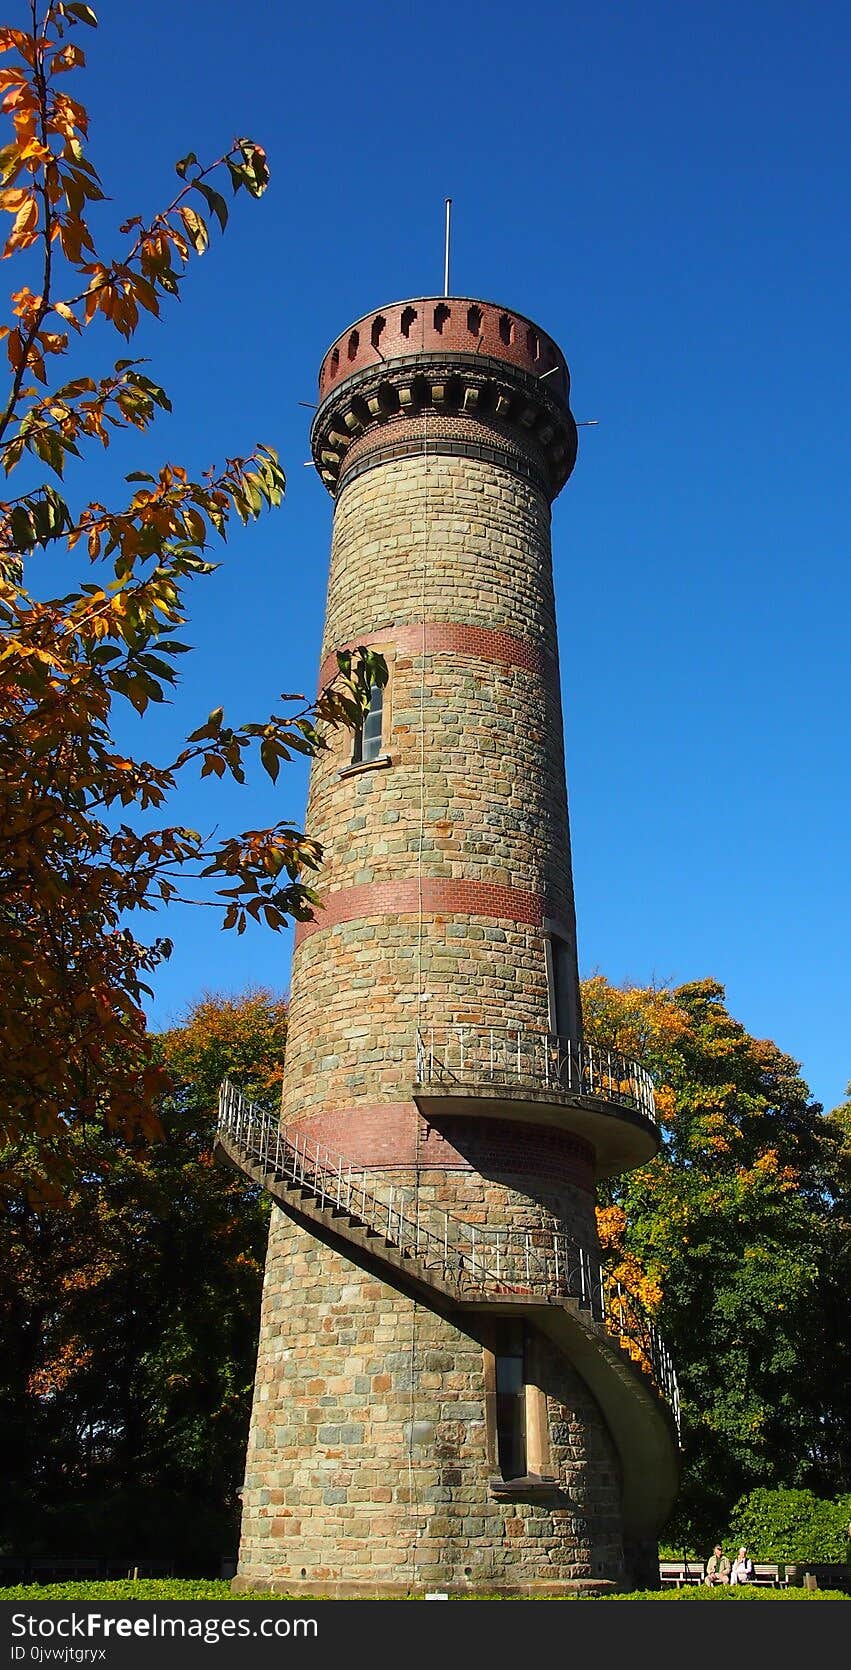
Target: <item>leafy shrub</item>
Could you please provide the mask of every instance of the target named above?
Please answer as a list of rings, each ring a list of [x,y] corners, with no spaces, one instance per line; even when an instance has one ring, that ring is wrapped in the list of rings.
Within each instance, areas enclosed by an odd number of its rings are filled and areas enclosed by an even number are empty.
[[[198,1601],[229,1601],[239,1607],[247,1600],[262,1600],[268,1604],[301,1597],[252,1592],[233,1594],[226,1580],[151,1579],[153,1580],[79,1581],[39,1585],[31,1584],[0,1588],[0,1602],[28,1599],[37,1601],[92,1599]],[[798,1589],[780,1590],[746,1587],[731,1590],[702,1586],[628,1592],[607,1595],[587,1594],[539,1597],[548,1600],[581,1600],[587,1602],[645,1600],[718,1600],[849,1599],[844,1593],[825,1589],[813,1592]],[[458,1598],[497,1600],[497,1595],[472,1595]]]
[[[26,1583],[0,1589],[0,1601],[23,1599],[42,1600],[109,1599],[116,1600],[174,1600],[241,1601],[247,1598],[262,1598],[243,1595],[232,1595],[228,1580],[164,1578],[160,1579],[81,1580],[40,1584]]]
[[[846,1562],[849,1557],[849,1527],[851,1523],[851,1495],[844,1495],[833,1501],[818,1497],[806,1489],[768,1489],[761,1486],[740,1499],[733,1508],[725,1546],[729,1548],[745,1543],[754,1559],[766,1561],[836,1563]]]

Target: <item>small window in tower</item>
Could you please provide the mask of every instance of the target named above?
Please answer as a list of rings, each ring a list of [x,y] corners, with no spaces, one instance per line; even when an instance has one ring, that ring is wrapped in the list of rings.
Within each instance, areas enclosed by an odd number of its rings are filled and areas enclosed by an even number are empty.
[[[370,704],[361,726],[355,731],[353,744],[352,763],[363,763],[376,759],[381,752],[383,720],[383,705],[384,689],[378,685],[373,685],[370,694]]]
[[[495,1323],[489,1348],[484,1351],[485,1423],[488,1461],[493,1470],[489,1485],[492,1496],[509,1499],[519,1491],[526,1498],[530,1493],[550,1491],[559,1482],[553,1473],[549,1440],[547,1395],[541,1386],[545,1360],[538,1335],[522,1323],[505,1319]]]
[[[330,362],[330,376],[335,376],[339,368],[340,356],[339,347],[335,347],[332,352]]]
[[[373,347],[377,349],[379,348],[380,339],[386,325],[386,320],[383,315],[379,314],[373,321],[371,329],[371,342]]]
[[[577,984],[577,972],[574,952],[568,941],[555,933],[550,933],[545,941],[546,951],[550,1032],[562,1038],[578,1043]]]
[[[417,317],[417,310],[410,306],[408,306],[403,309],[400,322],[402,333],[406,338],[410,336],[410,332]]]
[[[527,331],[527,350],[531,358],[536,361],[539,357],[540,351],[540,346],[538,334],[535,329],[530,327]]]
[[[467,319],[467,327],[470,334],[478,338],[482,327],[482,311],[478,306],[472,305],[468,308]]]
[[[513,338],[514,332],[514,327],[513,322],[507,314],[503,313],[500,317],[499,322],[499,334],[503,343],[510,344]]]
[[[442,333],[445,325],[451,317],[451,310],[446,304],[441,302],[434,308],[434,327],[438,333]]]
[[[503,1325],[494,1355],[496,1391],[496,1433],[498,1466],[502,1479],[507,1480],[522,1478],[527,1472],[526,1445],[526,1398],[525,1345],[523,1324],[511,1322]]]
[[[359,334],[357,330],[353,330],[350,335],[348,343],[348,359],[353,361],[357,354],[359,346]]]

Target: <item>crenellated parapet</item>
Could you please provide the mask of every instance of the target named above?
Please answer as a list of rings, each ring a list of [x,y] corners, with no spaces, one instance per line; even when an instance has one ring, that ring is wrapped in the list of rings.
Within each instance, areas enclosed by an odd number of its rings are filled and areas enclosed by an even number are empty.
[[[577,446],[576,426],[569,407],[569,375],[562,354],[552,339],[526,319],[491,304],[460,299],[426,299],[395,305],[360,321],[339,339],[323,360],[319,383],[321,403],[312,426],[311,442],[317,471],[333,495],[356,475],[383,462],[422,450],[497,463],[534,482],[551,502],[574,469]]]

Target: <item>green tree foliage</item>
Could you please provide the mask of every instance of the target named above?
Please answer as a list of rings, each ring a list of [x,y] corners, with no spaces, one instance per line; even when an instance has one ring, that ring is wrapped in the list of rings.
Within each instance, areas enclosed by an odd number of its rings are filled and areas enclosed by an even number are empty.
[[[848,1558],[851,1527],[851,1493],[829,1501],[805,1489],[768,1489],[759,1487],[734,1504],[726,1546],[746,1545],[756,1560],[811,1563],[845,1563]]]
[[[135,1145],[107,1129],[86,1140],[78,1129],[75,1181],[63,1204],[35,1211],[22,1193],[0,1225],[0,1327],[5,1344],[0,1371],[0,1445],[4,1490],[0,1503],[0,1547],[16,1552],[180,1559],[187,1570],[216,1571],[219,1554],[234,1552],[255,1358],[267,1217],[259,1192],[212,1160],[217,1087],[225,1074],[271,1108],[279,1101],[286,1022],[285,1003],[267,991],[256,991],[236,1000],[212,997],[195,1005],[183,1026],[157,1039],[157,1054],[170,1073],[173,1088],[158,1108],[162,1139]]]
[[[727,1012],[724,987],[709,978],[670,990],[616,990],[600,977],[587,982],[582,996],[588,1034],[594,1041],[641,1057],[655,1073],[664,1147],[655,1161],[611,1184],[605,1219],[610,1258],[633,1258],[659,1290],[658,1319],[677,1364],[683,1403],[684,1465],[680,1498],[665,1541],[697,1548],[711,1545],[739,1497],[757,1486],[809,1488],[826,1497],[851,1487],[851,1321],[847,1307],[850,1254],[847,1127],[813,1103],[796,1063],[769,1041],[755,1039]],[[620,1244],[612,1245],[612,1216],[620,1229]]]

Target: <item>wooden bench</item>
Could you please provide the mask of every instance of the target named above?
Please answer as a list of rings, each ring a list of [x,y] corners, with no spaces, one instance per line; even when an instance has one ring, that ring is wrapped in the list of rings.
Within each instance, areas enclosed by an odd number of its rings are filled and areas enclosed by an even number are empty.
[[[756,1585],[780,1588],[788,1586],[788,1581],[785,1565],[776,1563],[754,1562],[752,1582]]]
[[[34,1557],[29,1562],[29,1575],[27,1581],[38,1583],[62,1582],[74,1579],[95,1579],[99,1574],[100,1561],[96,1558],[87,1557],[69,1558]]]
[[[705,1578],[705,1563],[694,1561],[659,1561],[659,1574],[660,1586],[680,1586],[702,1584]],[[789,1581],[785,1565],[781,1563],[754,1562],[752,1581],[753,1585],[780,1588],[788,1587]]]
[[[659,1561],[659,1574],[660,1586],[666,1586],[670,1585],[681,1586],[702,1584],[705,1574],[705,1563],[701,1561]]]

